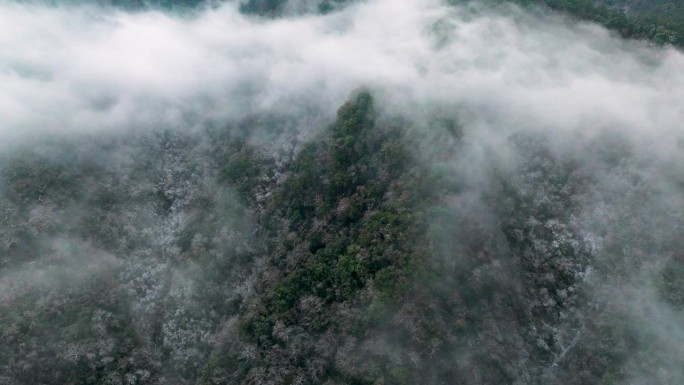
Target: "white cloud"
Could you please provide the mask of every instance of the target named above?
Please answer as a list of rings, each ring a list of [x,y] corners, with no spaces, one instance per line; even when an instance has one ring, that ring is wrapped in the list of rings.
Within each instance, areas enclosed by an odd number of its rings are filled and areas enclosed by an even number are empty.
[[[48,7],[2,3],[0,15],[0,130],[5,136],[48,131],[117,129],[140,126],[197,124],[203,120],[235,117],[264,108],[292,109],[304,101],[317,101],[325,110],[333,110],[353,89],[364,85],[384,90],[385,99],[399,103],[437,101],[484,111],[489,121],[501,126],[525,125],[573,131],[612,126],[646,135],[656,133],[670,143],[684,118],[684,56],[675,50],[651,50],[610,37],[606,31],[593,25],[572,23],[557,17],[535,18],[511,7],[504,12],[445,7],[432,0],[391,1],[378,0],[352,6],[327,16],[307,16],[267,21],[240,16],[234,3],[184,18],[157,12],[130,13],[90,7]]]

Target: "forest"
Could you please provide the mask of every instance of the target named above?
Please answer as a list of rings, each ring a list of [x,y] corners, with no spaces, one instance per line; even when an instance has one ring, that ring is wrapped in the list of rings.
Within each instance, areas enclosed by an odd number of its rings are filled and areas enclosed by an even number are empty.
[[[684,384],[684,151],[684,53],[684,6],[676,1],[586,0],[439,1],[435,0],[300,1],[260,0],[233,2],[112,0],[93,3],[42,1],[0,2],[0,143],[0,385],[268,384],[383,385],[437,384],[490,385]]]

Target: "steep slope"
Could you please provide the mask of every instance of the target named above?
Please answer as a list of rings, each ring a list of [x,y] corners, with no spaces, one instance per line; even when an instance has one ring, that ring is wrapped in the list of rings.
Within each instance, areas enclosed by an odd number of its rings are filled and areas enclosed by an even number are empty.
[[[259,288],[240,316],[227,323],[200,383],[293,384],[505,384],[573,384],[624,383],[636,375],[626,368],[632,355],[647,357],[651,348],[643,332],[632,328],[630,310],[615,307],[615,297],[596,295],[596,291],[620,285],[645,261],[624,262],[617,248],[598,253],[584,216],[591,197],[606,186],[602,180],[608,174],[622,181],[625,165],[610,156],[600,160],[554,155],[547,137],[519,132],[506,140],[519,158],[513,167],[495,163],[485,173],[491,182],[487,188],[469,186],[468,176],[435,167],[443,162],[467,162],[467,150],[455,117],[436,117],[426,132],[403,119],[383,117],[374,109],[372,96],[363,90],[339,110],[337,120],[330,128],[330,135],[305,145],[280,184],[274,189],[260,218],[268,244],[268,261],[261,274]],[[608,243],[648,244],[652,235],[668,241],[662,245],[668,254],[678,242],[667,232],[657,235],[651,230],[629,242],[618,236]],[[662,356],[641,369],[648,375],[681,376],[681,372]],[[627,160],[623,142],[600,137],[588,144]],[[671,266],[664,270],[668,282],[679,279]],[[608,200],[611,212],[626,203]],[[642,220],[651,221],[651,214],[644,211]],[[670,283],[667,296],[677,295]],[[660,220],[679,220],[661,214]],[[615,276],[615,266],[626,272]],[[430,148],[429,154],[415,151]],[[606,169],[593,170],[600,163]]]

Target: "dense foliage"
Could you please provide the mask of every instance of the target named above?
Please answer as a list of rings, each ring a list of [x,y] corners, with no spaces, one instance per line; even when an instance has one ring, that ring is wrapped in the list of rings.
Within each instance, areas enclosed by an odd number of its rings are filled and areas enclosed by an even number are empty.
[[[407,120],[380,114],[370,93],[362,90],[340,109],[328,131],[304,144],[290,161],[290,149],[273,158],[256,149],[241,129],[207,130],[207,142],[166,130],[130,140],[55,144],[13,154],[3,162],[3,257],[2,348],[3,382],[13,384],[235,383],[258,384],[416,384],[464,383],[473,384],[616,384],[635,374],[625,369],[635,355],[643,361],[638,370],[664,384],[678,373],[672,357],[653,355],[651,337],[622,320],[634,316],[614,298],[595,296],[594,292],[630,283],[632,272],[648,260],[627,260],[622,243],[631,245],[630,255],[655,252],[669,256],[658,274],[656,298],[674,309],[681,308],[682,265],[674,251],[681,242],[674,233],[652,234],[652,213],[625,213],[625,219],[643,221],[646,230],[635,239],[631,228],[614,229],[599,255],[582,222],[587,198],[615,205],[614,191],[604,191],[584,158],[554,156],[544,136],[520,133],[507,139],[520,157],[513,166],[494,163],[486,172],[492,182],[475,196],[464,176],[433,166],[459,160],[466,149],[456,117],[437,117],[427,127],[433,151],[422,154],[426,131]],[[602,143],[602,175],[628,176],[626,203],[654,195],[624,168],[630,152],[621,141]],[[101,158],[123,144],[129,148],[125,159]],[[657,221],[679,221],[662,212]],[[250,119],[253,129],[261,120]]]
[[[512,3],[524,6],[540,6],[563,12],[579,19],[598,23],[626,38],[635,39],[646,39],[662,45],[679,46],[684,46],[684,6],[676,1],[668,0],[647,1],[631,0],[506,0]],[[282,15],[288,6],[289,2],[285,0],[247,0],[241,4],[241,10],[246,13],[272,17]],[[322,0],[315,3],[315,8],[302,8],[290,7],[292,11],[316,11],[322,13],[329,12],[351,2],[348,0]],[[506,2],[505,0],[486,0],[483,2],[491,4]],[[448,3],[457,4],[473,0],[448,0]]]
[[[674,1],[666,2],[646,2],[649,5],[644,5],[645,2],[618,0],[614,1],[580,0],[513,0],[521,4],[541,4],[551,8],[569,13],[578,18],[598,23],[619,33],[622,37],[636,39],[648,39],[660,44],[679,46],[684,46],[684,7]]]
[[[646,39],[662,45],[684,46],[684,7],[676,1],[668,0],[647,1],[633,0],[483,0],[484,4],[495,4],[509,2],[524,6],[539,6],[563,12],[580,19],[598,23],[626,38],[635,39]],[[272,18],[286,14],[315,13],[325,14],[341,8],[353,2],[352,0],[321,0],[300,2],[284,0],[244,0],[239,3],[240,11],[246,14]],[[112,6],[132,10],[164,9],[186,12],[199,7],[215,6],[226,0],[98,0],[94,3],[103,6]],[[43,2],[54,5],[81,4],[82,0],[16,0],[26,2]],[[447,3],[456,4],[473,1],[471,0],[447,0]]]
[[[250,234],[250,217],[231,192],[214,183],[216,172],[212,159],[230,162],[232,140],[216,138],[221,147],[206,148],[189,136],[165,130],[142,136],[71,142],[56,140],[4,156],[0,170],[3,182],[0,263],[0,328],[3,342],[0,354],[2,384],[79,384],[188,383],[204,365],[217,324],[236,311],[249,286],[248,278],[255,251]]]

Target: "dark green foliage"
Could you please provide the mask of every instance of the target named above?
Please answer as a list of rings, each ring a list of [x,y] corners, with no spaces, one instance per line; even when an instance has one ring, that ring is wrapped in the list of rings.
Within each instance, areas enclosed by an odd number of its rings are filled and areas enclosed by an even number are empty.
[[[671,0],[668,5],[656,6],[645,6],[643,12],[634,12],[626,13],[622,10],[622,6],[630,6],[638,1],[624,0],[608,1],[586,0],[509,0],[522,5],[541,5],[570,14],[578,18],[598,23],[616,32],[624,38],[637,39],[648,39],[657,43],[684,47],[684,7]]]
[[[252,148],[242,143],[226,161],[227,164],[220,172],[218,176],[220,182],[229,184],[234,187],[243,200],[247,203],[253,203],[257,200],[258,190],[264,183],[268,183],[273,177],[272,173],[275,167],[272,160],[256,152]]]
[[[264,17],[275,17],[282,16],[288,4],[288,0],[246,0],[240,4],[240,11],[246,14],[252,14]],[[351,1],[349,0],[319,0],[315,2],[316,7],[315,11],[321,14],[325,14],[333,11]]]
[[[658,288],[661,296],[670,304],[679,309],[684,308],[684,259],[681,255],[670,260],[661,273],[660,281]]]
[[[677,369],[674,357],[663,357],[663,337],[655,331],[652,320],[632,308],[641,304],[665,322],[683,308],[680,221],[661,204],[657,189],[627,167],[636,153],[617,133],[597,138],[577,155],[556,153],[550,139],[542,134],[513,134],[503,140],[511,156],[494,157],[476,170],[487,183],[472,182],[460,166],[468,159],[467,136],[451,112],[439,113],[421,126],[379,113],[372,94],[362,89],[338,110],[337,119],[295,154],[263,151],[249,135],[262,125],[271,133],[276,117],[251,118],[232,128],[209,128],[199,136],[166,129],[120,139],[67,143],[11,152],[1,165],[0,280],[0,383],[139,384],[530,384],[628,384],[635,374],[664,384]],[[663,257],[640,282],[630,281],[634,271],[641,271],[649,253]],[[604,225],[585,210],[603,205],[614,209]],[[604,243],[598,253],[592,235]],[[601,177],[614,178],[621,183],[604,183]],[[126,147],[126,154],[111,150]]]
[[[90,5],[95,4],[101,6],[121,8],[130,11],[139,11],[153,9],[160,9],[177,11],[182,12],[186,12],[203,6],[205,7],[220,2],[221,0],[214,1],[212,0],[96,0],[92,1],[76,0],[16,0],[20,2],[33,3],[41,3],[55,6],[66,5],[74,5],[85,4]]]
[[[78,199],[83,192],[79,190],[79,180],[78,169],[74,167],[78,160],[61,154],[54,154],[28,153],[3,160],[2,177],[5,183],[5,192],[9,198],[18,203],[33,203],[44,200],[58,200],[60,204],[65,204],[64,199]],[[85,174],[95,170],[83,170]]]
[[[317,381],[337,378],[356,383],[368,383],[378,378],[409,378],[405,368],[383,364],[365,373],[344,374],[329,354],[316,358],[315,341],[332,332],[336,335],[364,335],[367,327],[362,317],[343,320],[339,309],[353,307],[357,313],[370,304],[374,297],[392,299],[400,297],[409,280],[415,273],[413,266],[420,263],[420,252],[425,246],[420,237],[422,227],[416,212],[423,200],[418,198],[422,178],[429,173],[413,169],[402,128],[390,122],[379,122],[371,93],[361,90],[357,95],[339,109],[337,121],[330,126],[330,138],[318,140],[304,146],[292,164],[286,178],[273,193],[273,199],[263,217],[271,232],[272,272],[278,276],[273,284],[265,287],[262,296],[242,318],[241,327],[244,336],[258,347],[257,360],[249,371],[239,370],[245,381],[257,372],[281,366],[278,371],[286,371],[292,359],[315,359],[322,376]],[[289,341],[280,335],[282,329],[297,328],[313,345],[304,345],[304,356],[291,357]],[[309,303],[318,303],[323,308],[314,315],[306,310]],[[227,346],[216,355],[231,363],[235,358],[226,352]],[[218,362],[207,368],[204,378],[213,378],[209,373],[223,366]],[[369,295],[369,282],[378,282],[376,294]],[[282,381],[293,380],[282,372]]]
[[[601,5],[597,5],[595,1],[583,0],[546,0],[542,2],[552,8],[568,12],[580,18],[596,22],[618,32],[622,37],[638,39],[649,39],[660,44],[670,44],[680,46],[684,45],[684,25],[674,23],[669,17],[668,13],[657,15],[641,15],[630,17],[620,11],[612,10]]]
[[[265,267],[261,287],[239,319],[239,333],[216,349],[203,375],[203,384],[217,383],[227,375],[240,383],[258,383],[266,378],[275,383],[386,383],[391,384],[442,383],[447,380],[456,383],[500,384],[521,381],[531,384],[564,384],[616,383],[625,377],[619,368],[627,363],[626,352],[654,349],[643,337],[618,322],[617,311],[605,317],[588,300],[585,275],[595,256],[592,248],[573,225],[581,207],[579,200],[594,182],[574,157],[560,158],[551,152],[546,137],[531,135],[512,135],[508,142],[521,159],[489,169],[492,183],[477,198],[480,204],[452,207],[449,202],[468,198],[467,187],[436,167],[424,168],[410,149],[421,148],[413,143],[409,124],[377,115],[371,95],[363,90],[338,111],[338,118],[329,128],[330,135],[303,146],[282,182],[276,186],[260,220],[268,232],[269,265]],[[431,124],[431,136],[454,147],[433,152],[431,162],[457,159],[461,133],[453,119],[439,119]],[[616,169],[623,162],[606,157],[605,164]],[[596,317],[589,326],[587,317]]]
[[[287,1],[283,0],[249,0],[245,2],[240,4],[240,11],[249,14],[256,14],[264,16],[268,16],[272,17],[280,15]]]

